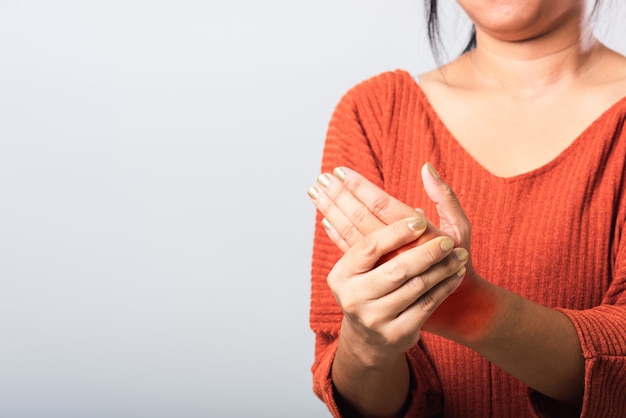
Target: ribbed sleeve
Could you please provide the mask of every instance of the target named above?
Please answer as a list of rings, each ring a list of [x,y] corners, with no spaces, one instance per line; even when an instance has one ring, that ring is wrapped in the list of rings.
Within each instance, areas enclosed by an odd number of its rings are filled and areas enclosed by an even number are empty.
[[[626,311],[623,306],[602,306],[588,311],[564,311],[575,325],[581,340],[585,362],[585,396],[581,417],[610,417],[621,418],[626,414],[626,338],[625,334],[626,326]]]
[[[380,147],[381,140],[390,128],[388,124],[394,111],[394,92],[403,90],[395,85],[399,79],[392,73],[386,73],[374,79],[366,81],[346,94],[335,109],[329,126],[323,154],[322,172],[331,172],[336,166],[348,166],[358,171],[379,186],[384,188],[384,181],[380,168],[382,151]],[[317,214],[312,269],[312,285],[310,319],[311,327],[316,334],[315,361],[312,368],[314,380],[314,391],[327,405],[333,416],[341,416],[333,396],[333,389],[330,373],[332,363],[337,347],[337,339],[343,316],[326,282],[327,275],[341,255],[329,239],[320,224],[321,216]],[[407,416],[429,417],[441,412],[441,391],[436,374],[430,361],[420,348],[416,345],[407,356],[413,377],[414,388]]]
[[[585,360],[585,392],[582,412],[550,400],[535,392],[467,348],[424,332],[420,342],[407,353],[413,379],[408,417],[480,418],[491,417],[523,418],[532,417],[626,417],[626,134],[623,129],[626,116],[626,98],[612,106],[552,161],[530,172],[509,178],[500,178],[488,172],[456,140],[436,113],[419,87],[407,72],[397,71],[379,75],[356,86],[341,99],[330,121],[323,156],[322,171],[329,172],[338,165],[351,167],[391,194],[413,207],[422,207],[433,222],[438,223],[436,211],[423,190],[419,172],[425,162],[431,162],[456,192],[472,224],[472,256],[475,267],[482,277],[521,296],[563,312],[573,323],[578,333]],[[312,367],[314,391],[328,406],[334,416],[341,416],[334,401],[330,372],[343,315],[326,283],[326,276],[341,255],[320,226],[322,216],[318,215],[313,249],[310,324],[316,335],[315,360]]]
[[[574,324],[579,336],[585,360],[585,390],[583,407],[581,417],[587,418],[596,417],[613,417],[618,418],[626,416],[626,243],[623,235],[618,242],[615,270],[616,277],[606,294],[602,305],[588,310],[562,310]]]

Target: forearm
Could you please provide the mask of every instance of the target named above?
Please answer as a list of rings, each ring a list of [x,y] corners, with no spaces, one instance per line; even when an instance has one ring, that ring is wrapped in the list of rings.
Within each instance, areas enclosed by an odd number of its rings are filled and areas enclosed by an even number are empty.
[[[487,305],[489,322],[484,324],[483,332],[464,335],[460,333],[453,338],[476,351],[510,374],[539,392],[551,398],[577,407],[581,406],[584,384],[584,361],[580,344],[574,325],[564,314],[531,301],[497,286],[486,284],[486,300],[492,300]]]
[[[400,417],[407,402],[410,384],[410,373],[408,364],[404,352],[390,355],[373,353],[364,346],[365,351],[361,351],[356,345],[349,343],[345,338],[340,340],[332,368],[332,378],[335,390],[337,404],[345,417]]]

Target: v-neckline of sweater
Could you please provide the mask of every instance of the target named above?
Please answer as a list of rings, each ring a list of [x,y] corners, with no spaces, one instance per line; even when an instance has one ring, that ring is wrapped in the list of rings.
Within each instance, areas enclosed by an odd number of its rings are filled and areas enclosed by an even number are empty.
[[[612,104],[586,127],[571,143],[552,159],[545,163],[528,171],[511,176],[505,177],[494,174],[479,162],[458,140],[452,133],[441,118],[432,105],[430,101],[415,78],[405,71],[401,70],[410,80],[410,83],[417,89],[419,98],[425,109],[428,113],[431,119],[445,135],[456,149],[481,172],[495,181],[507,183],[522,181],[528,179],[532,179],[561,165],[571,154],[575,154],[577,150],[583,146],[587,137],[589,137],[591,132],[595,131],[597,126],[616,113],[622,106],[626,106],[626,95]]]

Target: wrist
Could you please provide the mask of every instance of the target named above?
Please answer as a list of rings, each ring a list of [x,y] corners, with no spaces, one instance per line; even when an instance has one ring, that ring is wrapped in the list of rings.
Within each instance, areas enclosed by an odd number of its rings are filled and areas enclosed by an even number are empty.
[[[386,352],[364,355],[360,352],[360,348],[351,346],[349,341],[340,339],[339,345],[331,369],[331,378],[333,385],[335,400],[343,416],[400,417],[409,397],[411,380],[408,361],[404,353],[394,355]]]
[[[360,368],[367,369],[373,372],[377,370],[386,370],[400,359],[405,357],[404,352],[388,344],[378,344],[364,337],[357,331],[356,331],[345,317],[342,323],[336,357],[340,357],[341,361],[346,361]]]
[[[475,350],[484,345],[488,344],[493,337],[503,320],[506,312],[506,305],[510,302],[506,296],[510,293],[504,289],[493,284],[479,277],[479,285],[475,288],[476,292],[473,296],[474,300],[470,307],[467,318],[464,331],[458,337],[458,342]]]
[[[426,323],[424,329],[429,332],[436,334],[471,348],[488,338],[494,326],[502,307],[502,300],[500,292],[505,290],[490,283],[473,271],[466,275],[462,284],[454,293],[447,298]]]

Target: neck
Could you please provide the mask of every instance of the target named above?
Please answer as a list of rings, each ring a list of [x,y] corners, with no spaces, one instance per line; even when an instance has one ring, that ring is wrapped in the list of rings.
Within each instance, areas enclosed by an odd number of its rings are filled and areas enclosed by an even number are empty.
[[[477,29],[477,48],[466,55],[475,81],[476,82],[515,97],[534,97],[559,86],[567,87],[588,70],[591,61],[589,58],[599,50],[601,45],[593,36],[590,26],[576,22],[551,33],[525,40],[511,41],[499,39]]]

